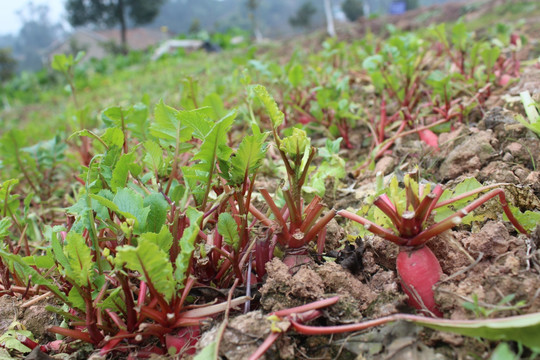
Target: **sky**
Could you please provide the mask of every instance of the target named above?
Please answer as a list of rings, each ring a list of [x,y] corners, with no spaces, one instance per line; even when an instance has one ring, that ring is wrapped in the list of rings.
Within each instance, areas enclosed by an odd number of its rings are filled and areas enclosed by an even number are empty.
[[[26,7],[28,0],[0,0],[0,35],[4,35],[9,33],[16,34],[19,30],[22,24],[20,19],[17,14],[17,11]],[[34,5],[45,4],[49,5],[49,18],[52,23],[56,23],[61,19],[64,12],[64,4],[65,0],[33,0]]]

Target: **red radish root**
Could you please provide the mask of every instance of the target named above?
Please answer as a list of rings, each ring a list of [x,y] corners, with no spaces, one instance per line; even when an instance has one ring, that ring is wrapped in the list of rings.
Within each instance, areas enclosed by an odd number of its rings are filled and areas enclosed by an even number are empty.
[[[436,257],[428,247],[423,246],[419,248],[401,247],[396,263],[398,273],[403,290],[409,296],[409,304],[420,311],[427,310],[440,318],[442,314],[437,308],[434,297],[433,291],[433,287],[440,279],[442,272],[441,267]]]

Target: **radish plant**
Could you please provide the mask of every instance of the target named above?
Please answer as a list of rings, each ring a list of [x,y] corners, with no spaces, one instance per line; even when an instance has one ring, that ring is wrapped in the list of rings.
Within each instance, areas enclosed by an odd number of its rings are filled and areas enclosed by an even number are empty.
[[[148,134],[136,132],[139,128],[126,126],[129,115],[119,108],[109,108],[104,113],[110,126],[100,135],[90,131],[82,131],[77,134],[96,140],[95,148],[104,150],[92,158],[79,180],[82,185],[74,194],[74,204],[65,210],[69,214],[64,226],[50,229],[46,234],[49,246],[38,249],[25,244],[23,235],[17,244],[8,238],[0,247],[0,289],[9,294],[20,293],[24,296],[55,296],[65,307],[48,309],[63,316],[67,326],[52,326],[49,331],[89,343],[99,348],[102,356],[110,352],[131,353],[133,346],[137,345],[137,358],[144,358],[154,354],[167,354],[165,348],[175,354],[192,352],[198,339],[200,322],[235,305],[246,302],[249,298],[241,297],[224,303],[207,306],[203,303],[193,306],[190,292],[199,282],[195,276],[194,255],[198,241],[204,234],[204,214],[189,203],[203,209],[211,206],[210,190],[217,172],[217,161],[222,159],[216,149],[230,155],[225,145],[227,130],[233,119],[231,114],[214,123],[206,121],[208,108],[180,112],[161,103],[156,106],[155,119]],[[16,181],[2,185],[4,216],[15,215],[0,220],[0,237],[10,237],[7,229],[17,221],[19,199],[9,194]],[[179,155],[195,147],[189,143],[194,133],[201,140],[200,151],[191,153],[193,172],[178,172],[178,167],[185,164]],[[170,172],[162,172],[163,152],[177,144],[169,163]],[[129,142],[131,133],[151,137],[141,146]],[[148,150],[146,168],[136,160],[143,147]],[[175,191],[187,184],[179,195]]]
[[[283,120],[283,113],[278,109],[274,100],[263,86],[257,85],[253,89],[257,96],[265,106],[272,120],[274,140],[280,156],[284,163],[288,182],[288,186],[282,189],[285,205],[280,209],[270,195],[266,189],[259,189],[274,218],[272,219],[253,207],[249,210],[264,224],[269,227],[272,234],[270,244],[262,242],[257,250],[259,258],[267,260],[273,256],[273,249],[278,243],[286,252],[284,262],[290,267],[309,261],[307,245],[317,238],[317,251],[322,252],[325,241],[325,228],[328,223],[335,215],[335,211],[331,210],[321,217],[324,207],[319,196],[315,196],[311,202],[306,206],[302,193],[302,189],[307,179],[311,163],[316,153],[316,149],[311,146],[310,140],[302,129],[293,128],[292,135],[281,139],[278,133],[278,129]]]
[[[199,277],[200,281],[218,284],[224,287],[229,287],[235,280],[244,285],[251,274],[249,261],[254,245],[254,240],[252,234],[256,220],[250,213],[256,175],[266,154],[267,145],[266,140],[268,133],[261,133],[255,124],[253,128],[254,134],[244,138],[235,152],[231,157],[229,162],[219,160],[219,174],[223,184],[214,186],[214,191],[220,194],[219,199],[213,207],[204,214],[209,223],[216,224],[211,235],[205,236],[204,240],[210,249],[207,255],[210,259]],[[264,263],[257,265],[255,270],[264,267]],[[262,274],[257,278],[262,279]],[[248,269],[244,269],[245,264]]]
[[[400,278],[403,290],[409,297],[410,304],[417,309],[431,315],[442,316],[436,305],[432,288],[440,279],[442,272],[439,262],[433,253],[425,244],[434,237],[460,224],[465,216],[494,197],[498,197],[506,215],[519,232],[527,234],[527,230],[518,222],[510,210],[503,190],[495,185],[481,187],[447,200],[440,201],[444,191],[442,185],[437,185],[432,189],[427,185],[419,185],[417,181],[410,173],[404,177],[404,190],[399,192],[397,178],[393,178],[390,187],[389,195],[385,193],[377,197],[372,204],[376,206],[375,218],[381,219],[382,226],[372,221],[346,210],[340,210],[337,214],[364,225],[366,230],[398,245],[400,249],[396,262],[397,271]],[[487,190],[491,191],[468,204],[463,208],[430,226],[426,225],[432,221],[434,210],[480,193]]]

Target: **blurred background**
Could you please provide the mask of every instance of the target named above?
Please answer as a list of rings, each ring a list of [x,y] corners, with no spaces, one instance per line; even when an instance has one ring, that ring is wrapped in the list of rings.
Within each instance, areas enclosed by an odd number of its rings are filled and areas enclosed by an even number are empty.
[[[211,50],[219,49],[225,40],[217,34],[228,34],[227,39],[240,42],[250,39],[260,41],[264,39],[281,39],[323,28],[327,25],[329,15],[336,24],[377,17],[390,13],[397,14],[423,6],[451,2],[447,0],[249,0],[117,0],[113,1],[61,0],[8,1],[2,0],[0,4],[0,63],[3,81],[22,71],[36,71],[47,65],[54,54],[64,52],[76,53],[81,50],[86,51],[88,58],[100,59],[110,54],[126,52],[130,50],[146,50],[170,39],[190,39],[202,41],[202,45],[198,42],[173,43],[180,47],[196,47],[204,45]]]

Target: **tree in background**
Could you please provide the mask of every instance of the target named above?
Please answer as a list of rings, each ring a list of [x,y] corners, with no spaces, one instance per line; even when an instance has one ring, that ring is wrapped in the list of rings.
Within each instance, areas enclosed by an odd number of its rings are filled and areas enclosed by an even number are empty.
[[[247,1],[246,5],[249,11],[249,16],[251,23],[251,27],[252,33],[256,41],[258,42],[262,39],[262,35],[259,28],[258,24],[258,20],[256,14],[256,12],[260,4],[260,0],[247,0]]]
[[[0,84],[8,80],[14,76],[17,64],[16,60],[13,57],[11,48],[0,48]]]
[[[312,17],[317,11],[317,10],[310,0],[306,1],[299,7],[294,16],[289,17],[289,21],[290,25],[294,27],[298,27],[309,28],[311,25]]]
[[[334,23],[331,0],[323,0],[326,19],[327,25],[327,31],[328,35],[332,37],[336,37],[336,33]]]
[[[417,0],[406,0],[406,11],[413,10],[419,7],[419,1]]]
[[[111,26],[120,25],[121,44],[124,51],[127,51],[127,42],[126,35],[128,14],[130,19],[137,25],[145,24],[150,22],[156,17],[159,12],[160,7],[164,4],[165,0],[67,0],[66,7],[70,24],[74,26],[79,26],[91,23],[100,26]]]
[[[363,1],[361,0],[346,0],[342,3],[341,7],[346,16],[349,21],[355,21],[359,18],[363,16]]]
[[[201,27],[201,23],[199,19],[198,18],[194,18],[192,21],[188,30],[188,33],[192,34],[196,34],[200,32],[202,28]]]
[[[25,7],[16,12],[21,21],[22,25],[13,45],[13,51],[15,58],[19,59],[19,68],[27,70],[38,70],[42,68],[43,64],[43,51],[56,40],[62,37],[64,32],[61,25],[52,23],[49,18],[49,7],[44,4],[35,5],[30,1]]]

